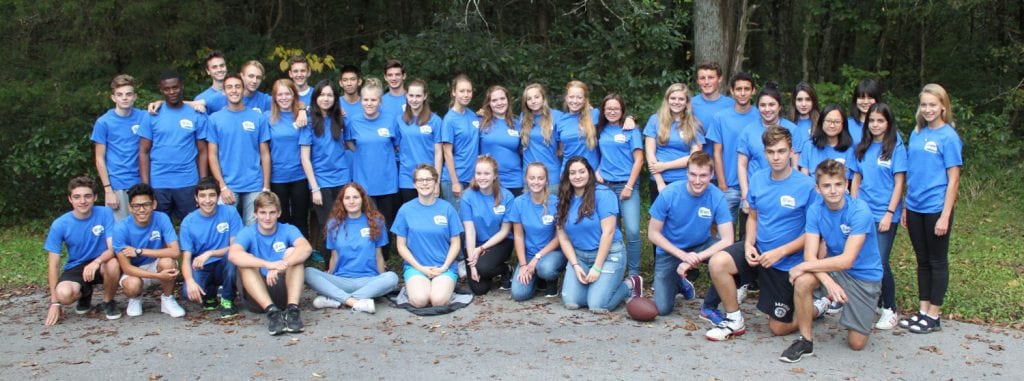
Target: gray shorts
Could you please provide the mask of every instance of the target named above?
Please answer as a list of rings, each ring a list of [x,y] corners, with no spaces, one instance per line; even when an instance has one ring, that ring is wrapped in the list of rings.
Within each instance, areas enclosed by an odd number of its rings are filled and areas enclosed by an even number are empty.
[[[873,282],[858,280],[852,277],[845,272],[832,272],[830,276],[845,290],[848,300],[844,307],[839,321],[841,325],[864,335],[870,335],[876,319],[876,308],[881,289],[881,282]]]

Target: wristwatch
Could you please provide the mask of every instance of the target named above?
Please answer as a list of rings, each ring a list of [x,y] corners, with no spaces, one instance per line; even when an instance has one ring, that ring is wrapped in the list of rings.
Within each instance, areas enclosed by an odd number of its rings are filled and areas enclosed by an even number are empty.
[[[135,248],[135,253],[136,257],[141,257],[142,255],[143,249],[141,248]]]

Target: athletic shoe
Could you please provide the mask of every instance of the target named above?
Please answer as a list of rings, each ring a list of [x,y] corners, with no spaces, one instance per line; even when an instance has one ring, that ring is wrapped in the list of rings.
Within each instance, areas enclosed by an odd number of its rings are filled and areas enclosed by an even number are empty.
[[[375,314],[375,303],[373,299],[358,299],[352,307],[352,312],[363,312],[371,314]]]
[[[465,278],[467,274],[467,272],[466,265],[464,261],[458,261],[457,266],[457,273],[459,278]]]
[[[91,301],[92,297],[91,291],[87,296],[84,291],[81,296],[78,300],[75,309],[75,313],[80,315],[85,314],[91,311],[92,307]]]
[[[558,297],[559,293],[558,281],[556,277],[556,279],[550,282],[545,281],[546,287],[544,290],[544,296],[547,298],[553,298]],[[538,283],[539,282],[544,279],[538,279]]]
[[[294,305],[290,305],[284,313],[284,319],[286,326],[284,330],[285,332],[294,333],[298,333],[302,332],[304,327],[302,321],[300,317],[300,311],[298,307]]]
[[[175,318],[181,317],[185,315],[185,311],[176,301],[175,297],[172,295],[166,296],[161,294],[161,312],[169,315]]]
[[[813,303],[816,311],[815,320],[822,318],[827,313],[828,307],[831,302],[828,297],[821,297],[821,298],[814,300]]]
[[[267,310],[266,314],[268,319],[268,330],[270,334],[275,336],[281,334],[285,332],[285,328],[284,313],[274,305],[271,305]]]
[[[806,340],[802,337],[801,337],[794,341],[792,345],[783,352],[779,359],[784,362],[793,363],[800,361],[804,357],[813,355],[813,342]]]
[[[892,309],[888,308],[883,308],[880,315],[879,319],[875,325],[875,328],[883,330],[888,330],[893,329],[897,325],[898,319],[898,315],[896,311]]]
[[[720,311],[716,308],[712,308],[701,306],[699,317],[704,320],[709,322],[715,326],[719,325],[724,319],[724,317]]]
[[[680,277],[679,286],[681,292],[685,300],[692,300],[695,296],[695,290],[693,285],[691,281],[686,277]]]
[[[221,298],[219,310],[220,310],[220,319],[228,319],[234,317],[238,315],[238,311],[234,305],[232,300]]]
[[[142,301],[141,297],[136,297],[134,298],[129,298],[126,310],[126,314],[130,317],[136,317],[141,315],[143,311],[142,306]]]
[[[737,301],[741,305],[746,298],[748,293],[748,285],[744,285],[736,289]]]
[[[639,275],[630,275],[628,279],[630,286],[630,299],[643,297],[643,278]]]
[[[117,306],[116,302],[113,300],[108,301],[101,304],[105,315],[108,320],[114,320],[119,319],[122,315],[120,311]]]
[[[844,306],[843,303],[836,301],[832,301],[828,306],[826,313],[830,315],[836,315],[843,311]]]
[[[919,333],[924,334],[939,331],[941,331],[940,319],[931,317],[927,315],[923,315],[916,324],[908,326],[911,333]]]
[[[335,308],[339,308],[342,303],[333,299],[321,295],[314,298],[313,302],[313,306],[318,309]]]
[[[744,319],[740,318],[737,322],[728,318],[723,318],[723,320],[714,328],[706,332],[705,336],[708,340],[715,341],[721,341],[729,339],[733,337],[741,335],[745,333]]]
[[[208,311],[216,310],[218,307],[218,302],[216,298],[212,297],[211,298],[205,299],[203,301],[203,310]]]
[[[920,318],[925,315],[919,312],[907,318],[899,320],[898,325],[900,328],[907,329],[912,325],[916,325]]]
[[[514,273],[510,264],[507,268],[507,272],[501,276],[501,281],[499,289],[504,290],[511,290],[511,283],[512,277]]]
[[[535,284],[535,289],[539,291],[543,290],[547,290],[548,287],[547,280],[537,277]]]

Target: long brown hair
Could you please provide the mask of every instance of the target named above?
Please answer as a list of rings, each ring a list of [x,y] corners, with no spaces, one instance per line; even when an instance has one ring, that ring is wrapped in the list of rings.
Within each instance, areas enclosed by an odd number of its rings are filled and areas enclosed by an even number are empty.
[[[499,85],[495,85],[488,88],[485,94],[482,107],[478,113],[481,118],[481,122],[480,129],[482,133],[488,133],[493,125],[496,118],[494,110],[490,107],[491,94],[496,91],[502,91],[505,95],[508,102],[508,108],[503,116],[505,118],[508,129],[513,130],[515,129],[515,123],[509,119],[511,112],[512,101],[510,92],[504,87]]]
[[[494,205],[495,207],[501,204],[502,194],[502,189],[498,175],[498,164],[494,158],[488,155],[479,155],[476,161],[476,165],[483,163],[485,163],[491,166],[495,177],[490,187],[490,191],[494,198]],[[470,188],[479,191],[482,189],[477,182],[475,174],[470,183]]]
[[[596,179],[591,164],[583,156],[574,156],[568,160],[563,171],[560,179],[558,195],[557,218],[558,227],[564,228],[572,201],[574,190],[569,178],[570,167],[576,163],[582,163],[585,167],[588,173],[588,180],[584,187],[581,204],[579,208],[577,218],[575,223],[579,223],[582,219],[595,213],[596,209]]]
[[[355,189],[362,199],[361,211],[367,218],[367,223],[370,230],[370,239],[376,241],[382,233],[380,224],[383,220],[383,216],[374,206],[364,188],[356,182],[351,182],[342,186],[335,201],[328,220],[334,220],[338,222],[332,226],[328,223],[327,234],[332,239],[336,239],[337,233],[341,226],[345,224],[347,219],[347,212],[344,206],[343,200],[346,190],[350,189]]]
[[[424,93],[424,99],[419,112],[415,115],[413,115],[413,110],[407,103],[402,116],[404,123],[408,124],[415,120],[419,126],[423,126],[429,122],[431,118],[431,110],[429,104],[429,99],[427,93],[427,86],[424,80],[416,78],[407,85],[407,91],[413,87],[419,87],[423,89]]]

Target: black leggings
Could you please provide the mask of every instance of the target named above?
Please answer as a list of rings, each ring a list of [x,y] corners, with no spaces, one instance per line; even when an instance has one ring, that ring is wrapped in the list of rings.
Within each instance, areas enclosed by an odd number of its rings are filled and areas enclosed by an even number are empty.
[[[305,237],[309,237],[309,229],[308,224],[311,201],[311,195],[307,180],[302,180],[286,183],[271,183],[271,189],[279,198],[281,205],[281,212],[280,221],[296,226]]]
[[[375,206],[385,219],[386,231],[389,232],[398,211],[402,204],[400,193],[389,194],[374,196],[370,196]],[[395,239],[389,239],[389,243],[384,247],[382,249],[382,256],[386,262],[389,258],[394,246]]]
[[[476,266],[480,280],[479,282],[474,281],[467,273],[467,283],[472,291],[476,295],[483,295],[489,292],[493,282],[493,278],[499,275],[506,276],[511,276],[507,263],[513,249],[513,240],[507,239],[487,250],[486,254],[482,255],[478,258]]]
[[[941,213],[925,214],[907,210],[907,231],[916,255],[917,263],[917,275],[919,300],[928,302],[936,306],[942,306],[949,282],[948,255],[949,243],[953,222],[953,213],[950,216],[948,233],[942,236],[936,236],[934,230]]]

